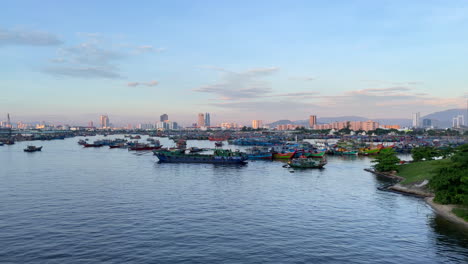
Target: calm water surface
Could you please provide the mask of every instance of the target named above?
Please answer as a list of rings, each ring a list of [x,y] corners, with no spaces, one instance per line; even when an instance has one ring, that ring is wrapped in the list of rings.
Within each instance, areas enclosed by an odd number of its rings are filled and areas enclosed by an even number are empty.
[[[324,170],[293,170],[282,168],[282,162],[251,161],[247,166],[226,166],[207,164],[157,164],[157,158],[149,153],[136,154],[122,149],[84,149],[76,144],[79,138],[32,143],[44,146],[43,152],[25,153],[21,150],[30,142],[20,142],[15,145],[0,147],[0,263],[7,263],[221,263],[468,263],[468,235],[466,231],[437,216],[421,199],[377,190],[385,181],[362,170],[371,164],[369,158],[351,158],[329,157],[329,163]],[[212,146],[209,141],[189,141],[189,145]],[[172,144],[166,139],[160,139],[165,146]]]

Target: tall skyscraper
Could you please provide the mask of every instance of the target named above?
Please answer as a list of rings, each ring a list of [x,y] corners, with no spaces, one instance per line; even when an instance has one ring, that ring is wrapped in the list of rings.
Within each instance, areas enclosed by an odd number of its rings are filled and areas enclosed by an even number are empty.
[[[262,125],[262,120],[252,120],[252,128],[255,129],[262,128],[263,124]]]
[[[198,116],[197,126],[200,127],[205,127],[205,120],[204,115],[203,113],[199,113]]]
[[[100,118],[100,124],[101,128],[108,128],[109,126],[109,119],[107,115],[101,115]]]
[[[160,116],[160,122],[163,122],[168,121],[168,115],[166,114],[164,114]]]
[[[316,123],[317,125],[317,116],[315,115],[310,115],[309,120],[309,127],[312,128],[313,128]]]
[[[413,128],[419,128],[421,126],[420,119],[420,112],[415,112],[417,113],[413,113],[412,118],[412,124]]]
[[[452,127],[455,128],[461,128],[459,127],[464,126],[464,117],[463,115],[459,115],[453,118],[453,123]]]
[[[90,128],[94,127],[93,121],[89,121],[88,124],[89,129]]]
[[[210,117],[210,113],[205,113],[205,126],[209,127],[210,125],[211,127]]]

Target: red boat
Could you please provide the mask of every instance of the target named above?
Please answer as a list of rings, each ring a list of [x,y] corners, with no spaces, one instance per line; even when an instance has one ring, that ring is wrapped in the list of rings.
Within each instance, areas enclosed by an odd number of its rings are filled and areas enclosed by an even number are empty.
[[[292,152],[280,153],[274,153],[273,155],[273,159],[292,159],[296,153],[296,151]]]
[[[163,145],[159,146],[142,145],[137,145],[135,146],[129,147],[129,150],[134,151],[146,151],[157,150],[161,148],[162,146]]]

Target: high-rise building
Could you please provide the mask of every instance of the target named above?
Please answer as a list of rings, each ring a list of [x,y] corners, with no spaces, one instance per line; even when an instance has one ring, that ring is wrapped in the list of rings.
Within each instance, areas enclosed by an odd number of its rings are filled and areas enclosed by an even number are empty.
[[[423,120],[422,124],[423,128],[428,128],[432,127],[432,120],[430,119],[426,119],[428,118],[424,119]]]
[[[168,120],[168,115],[166,114],[164,114],[160,116],[160,122],[164,122]]]
[[[205,126],[209,127],[210,125],[211,127],[210,117],[210,113],[205,113]]]
[[[455,128],[461,128],[459,127],[464,126],[464,117],[463,115],[459,115],[453,118],[453,123],[452,127]]]
[[[417,128],[421,127],[420,118],[420,112],[415,112],[417,113],[413,113],[412,118],[412,126],[413,128]]]
[[[93,121],[89,121],[88,124],[89,129],[90,128],[94,127]]]
[[[313,128],[316,123],[317,125],[317,116],[315,115],[310,115],[309,120],[309,127],[312,128]]]
[[[252,128],[255,129],[262,128],[262,120],[252,120]]]
[[[109,120],[109,119],[107,115],[101,115],[100,118],[100,124],[101,128],[106,128],[110,127]]]
[[[204,115],[203,113],[199,113],[198,116],[197,126],[200,127],[205,127],[205,120]]]

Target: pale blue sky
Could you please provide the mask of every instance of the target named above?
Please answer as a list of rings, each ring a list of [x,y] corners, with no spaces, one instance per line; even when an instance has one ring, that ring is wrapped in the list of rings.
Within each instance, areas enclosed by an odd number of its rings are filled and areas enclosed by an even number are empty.
[[[91,119],[97,122],[97,115],[106,112],[115,123],[154,121],[163,113],[169,113],[170,119],[187,124],[195,121],[197,112],[211,112],[214,122],[229,121],[244,122],[254,119],[273,121],[280,119],[306,119],[309,114],[324,116],[357,115],[373,118],[411,118],[411,112],[419,111],[423,114],[463,106],[468,92],[468,1],[342,1],[3,1],[1,5],[0,26],[0,113],[10,112],[19,119],[84,122]]]

